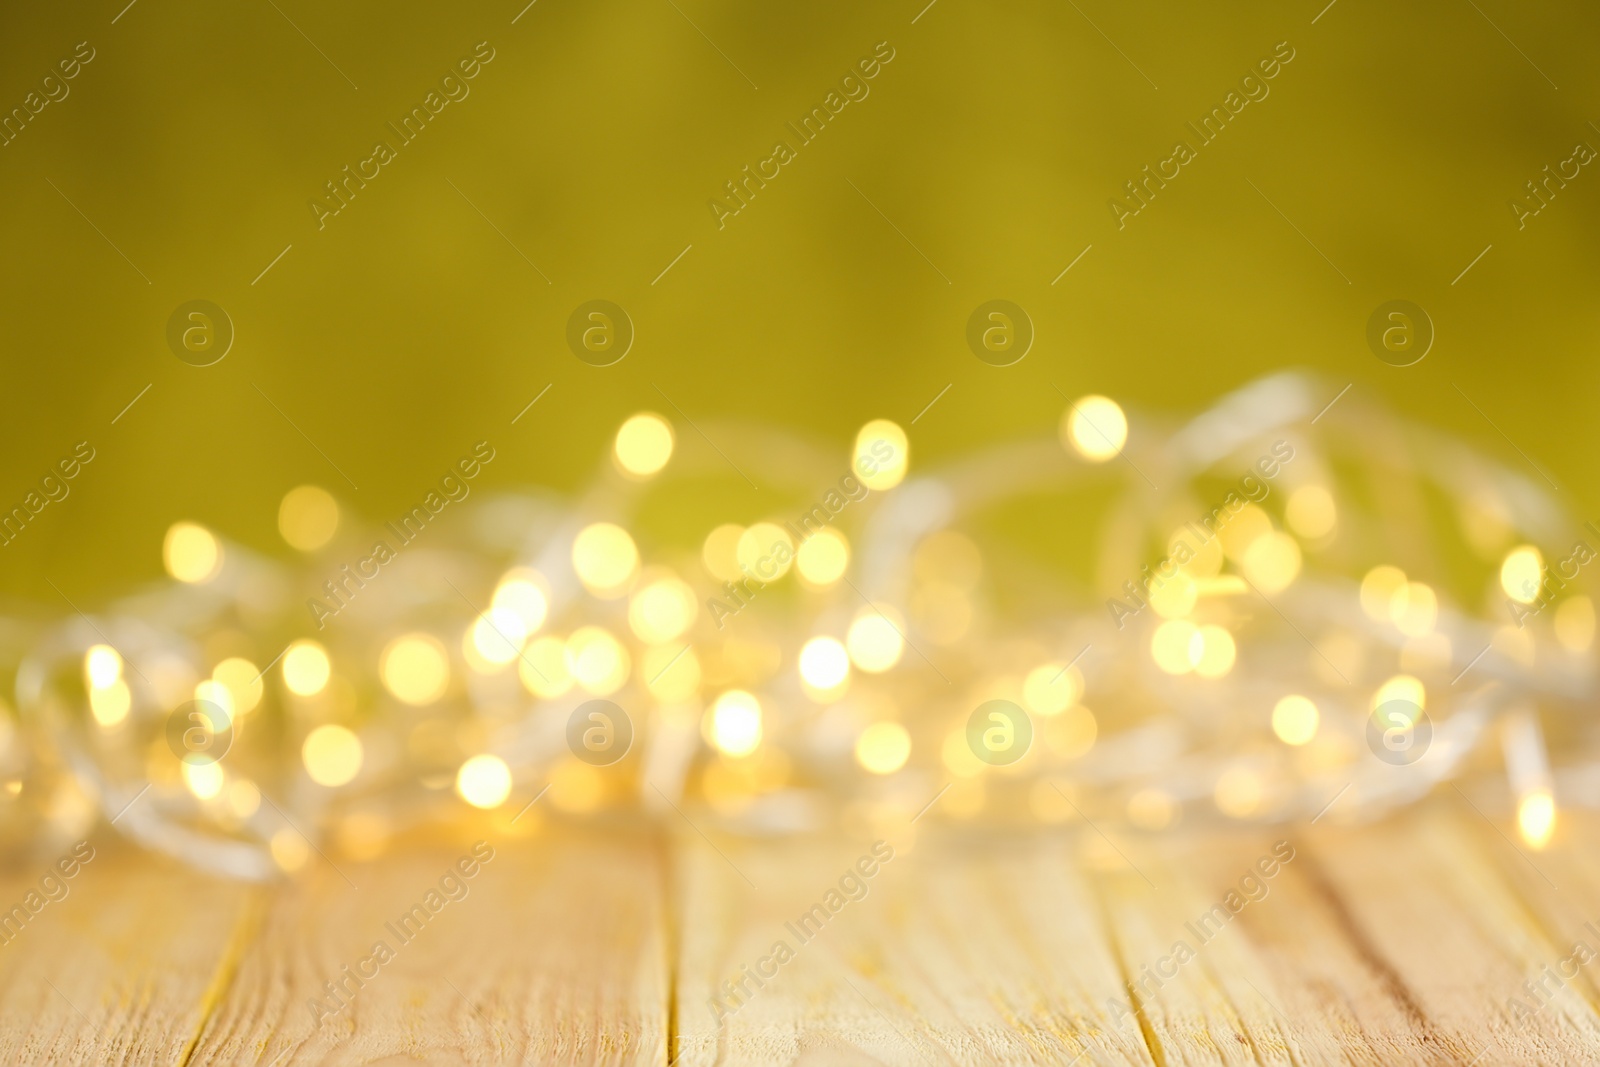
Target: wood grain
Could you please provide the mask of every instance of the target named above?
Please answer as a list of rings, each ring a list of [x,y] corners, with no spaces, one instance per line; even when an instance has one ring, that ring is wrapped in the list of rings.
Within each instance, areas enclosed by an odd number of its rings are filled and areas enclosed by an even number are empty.
[[[184,1061],[210,1000],[225,981],[230,947],[248,936],[261,898],[254,889],[201,876],[174,862],[157,858],[110,837],[93,839],[94,857],[66,882],[68,895],[42,907],[0,951],[0,1062],[22,1064],[170,1065]],[[52,861],[40,859],[0,875],[0,908],[8,910],[38,888]]]
[[[428,896],[470,851],[470,842],[407,848],[368,864],[340,863],[279,891],[259,936],[243,954],[236,977],[202,1033],[192,1064],[259,1064],[277,1067],[317,1064],[505,1064],[664,1065],[668,995],[659,852],[651,838],[637,835],[544,834],[529,841],[501,842],[465,885],[464,898],[452,881],[434,900],[443,902],[431,918],[401,927],[399,919],[415,906],[429,907]],[[343,969],[359,969],[380,940],[392,951],[392,959],[364,966],[377,974],[358,986]],[[337,1013],[313,1012],[313,997],[332,1007],[325,983],[345,980],[348,993]]]

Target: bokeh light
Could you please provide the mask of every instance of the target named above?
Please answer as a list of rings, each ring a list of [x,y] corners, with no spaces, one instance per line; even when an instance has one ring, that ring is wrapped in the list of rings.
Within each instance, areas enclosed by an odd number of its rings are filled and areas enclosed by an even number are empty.
[[[1097,395],[1087,395],[1073,402],[1062,416],[1061,427],[1062,443],[1083,458],[1093,462],[1104,462],[1119,454],[1126,443],[1128,434],[1128,423],[1122,407],[1108,397]]]
[[[572,563],[579,579],[590,593],[603,598],[622,596],[639,568],[639,554],[633,539],[626,530],[616,524],[601,522],[585,527],[575,538],[572,551]]]
[[[364,756],[362,743],[356,735],[346,727],[334,724],[326,724],[313,729],[302,744],[302,759],[308,775],[315,782],[326,787],[340,787],[352,781],[360,771]]]
[[[455,783],[457,793],[468,803],[480,809],[492,809],[501,806],[509,796],[512,785],[512,776],[509,767],[503,759],[490,754],[479,754],[464,761],[458,770]]]
[[[670,423],[661,416],[651,412],[644,412],[631,417],[619,428],[614,442],[613,457],[619,469],[626,474],[640,478],[646,478],[657,473],[666,466],[673,452],[675,437]]]
[[[429,634],[412,633],[397,637],[386,646],[380,658],[380,676],[385,687],[394,697],[407,704],[421,706],[433,703],[443,696],[449,686],[450,672],[447,652],[443,644]]]
[[[166,533],[163,546],[163,561],[168,574],[180,581],[192,584],[207,582],[221,570],[223,551],[220,543],[212,532],[196,523],[180,522],[172,525]]]
[[[325,490],[315,485],[304,485],[289,491],[281,500],[278,513],[278,527],[280,534],[289,545],[303,552],[312,552],[323,547],[334,537],[340,523],[340,511],[336,499]]]

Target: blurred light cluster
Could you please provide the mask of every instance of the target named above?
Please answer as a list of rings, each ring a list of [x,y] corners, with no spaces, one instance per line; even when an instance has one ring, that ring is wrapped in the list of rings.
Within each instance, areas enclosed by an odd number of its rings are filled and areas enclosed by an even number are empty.
[[[1526,843],[1542,848],[1558,830],[1558,804],[1600,805],[1600,768],[1582,717],[1594,683],[1595,606],[1570,575],[1552,584],[1545,553],[1576,559],[1583,532],[1528,478],[1350,399],[1317,427],[1318,382],[1281,375],[1253,384],[1182,427],[1132,419],[1112,398],[1088,395],[1066,405],[1055,437],[1000,445],[933,470],[915,470],[907,430],[885,419],[863,425],[849,451],[802,463],[803,450],[726,445],[799,506],[847,468],[866,490],[860,501],[795,525],[798,507],[751,514],[744,503],[694,516],[692,540],[666,538],[638,517],[675,478],[736,482],[720,453],[680,456],[674,424],[648,411],[622,422],[596,489],[570,505],[519,493],[476,502],[427,545],[407,546],[337,619],[319,620],[301,605],[369,534],[326,488],[301,485],[282,496],[277,528],[294,561],[267,559],[192,521],[173,523],[161,549],[170,584],[47,631],[17,673],[20,722],[0,717],[0,757],[13,774],[1,799],[57,826],[103,816],[143,843],[242,878],[299,869],[324,847],[364,859],[411,825],[483,817],[527,832],[545,818],[632,811],[679,819],[689,809],[747,831],[781,833],[833,822],[906,826],[915,818],[1061,824],[1110,818],[1150,832],[1209,817],[1249,822],[1375,816],[1491,765],[1483,750],[1498,739],[1505,806]],[[1286,435],[1301,455],[1259,499],[1229,503],[1230,519],[1149,592],[1150,613],[1124,620],[1105,606],[1118,577],[1173,552],[1240,461]],[[1083,529],[1063,541],[1098,546],[1041,562],[1037,545],[991,521],[1009,500],[1060,494]],[[968,718],[995,700],[1021,716],[980,747]],[[1423,499],[1451,503],[1450,529],[1429,526]],[[1440,545],[1464,546],[1465,561],[1446,570]]]

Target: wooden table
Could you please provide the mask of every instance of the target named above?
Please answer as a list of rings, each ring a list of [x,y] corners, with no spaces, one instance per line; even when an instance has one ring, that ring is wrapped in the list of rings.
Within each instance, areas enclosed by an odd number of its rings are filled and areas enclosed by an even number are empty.
[[[268,888],[223,883],[104,837],[62,901],[49,903],[0,952],[0,1063],[173,1064],[844,1064],[1515,1064],[1600,1062],[1600,923],[1599,826],[1568,815],[1550,849],[1529,853],[1452,791],[1429,807],[1382,825],[1141,837],[1078,826],[1008,833],[924,822],[887,863],[871,857],[870,840],[755,841],[660,830],[539,826],[521,838],[492,841],[493,859],[448,882],[435,914],[426,895],[469,851],[470,841],[412,841],[368,862],[314,856],[301,878]],[[37,861],[0,878],[0,902],[20,901],[44,871]],[[391,925],[415,904],[425,912],[404,929]],[[326,993],[331,980],[345,981],[343,1004]]]

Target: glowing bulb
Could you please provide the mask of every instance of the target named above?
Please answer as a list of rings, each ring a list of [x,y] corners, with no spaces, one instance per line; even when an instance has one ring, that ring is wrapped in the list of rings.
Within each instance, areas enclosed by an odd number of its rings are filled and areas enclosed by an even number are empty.
[[[354,779],[359,772],[363,761],[363,745],[352,731],[342,726],[327,723],[312,730],[302,745],[302,759],[308,774],[316,783],[329,787],[342,786]]]
[[[742,574],[753,576],[763,582],[771,582],[785,575],[792,565],[794,553],[794,541],[785,528],[770,522],[757,522],[741,534],[736,551],[737,562]]]
[[[1406,575],[1398,568],[1387,564],[1374,567],[1363,577],[1360,588],[1360,601],[1364,612],[1372,619],[1382,622],[1391,621],[1390,611],[1394,596],[1406,583]]]
[[[214,577],[220,569],[222,560],[222,548],[216,537],[203,526],[187,522],[180,522],[172,525],[166,533],[163,548],[164,565],[169,575],[183,582],[192,584],[205,582]]]
[[[1082,677],[1075,666],[1071,667],[1061,663],[1052,662],[1036,668],[1027,675],[1023,684],[1023,699],[1029,710],[1041,716],[1050,717],[1058,715],[1075,704],[1083,693]]]
[[[1194,669],[1195,663],[1193,652],[1195,642],[1199,641],[1203,649],[1204,642],[1197,627],[1186,619],[1168,620],[1159,625],[1152,636],[1151,647],[1152,656],[1158,668],[1167,674],[1182,675]]]
[[[846,571],[850,557],[849,543],[844,536],[831,528],[825,528],[801,544],[796,554],[796,567],[803,582],[814,588],[824,588],[838,581]]]
[[[906,475],[909,463],[909,443],[905,432],[895,422],[880,419],[869,422],[858,432],[852,455],[852,469],[863,485],[872,490],[887,490],[899,484]]]
[[[1500,569],[1500,584],[1507,596],[1518,603],[1527,604],[1534,602],[1538,598],[1543,577],[1543,565],[1542,556],[1538,549],[1530,545],[1524,545],[1513,549],[1505,558]]]
[[[1196,673],[1202,677],[1215,678],[1224,676],[1232,669],[1236,658],[1236,646],[1231,634],[1222,627],[1214,625],[1201,626],[1191,639],[1190,658]]]
[[[566,659],[567,669],[580,687],[595,695],[606,696],[621,688],[629,676],[631,663],[627,650],[606,630],[596,626],[585,626],[574,632],[566,644]]]
[[[458,794],[468,803],[480,809],[491,809],[499,807],[509,796],[512,784],[512,776],[508,765],[499,757],[488,754],[480,754],[467,759],[458,770],[455,783]]]
[[[706,733],[711,744],[719,751],[731,757],[743,757],[755,751],[762,739],[762,711],[759,701],[750,693],[740,690],[730,690],[719,697],[708,712]]]
[[[1298,535],[1310,541],[1320,540],[1334,529],[1337,519],[1337,509],[1330,491],[1321,485],[1307,485],[1294,490],[1290,495],[1286,504],[1285,517],[1290,528]]]
[[[227,689],[233,710],[241,714],[253,710],[261,700],[264,689],[261,670],[248,660],[238,657],[230,657],[217,664],[212,673],[213,680]]]
[[[858,737],[855,746],[855,758],[862,767],[871,773],[881,775],[893,774],[905,765],[911,752],[912,744],[910,735],[904,726],[896,722],[877,722],[866,727]]]
[[[541,698],[550,699],[561,696],[571,688],[573,680],[567,667],[565,643],[558,637],[546,636],[535,640],[526,647],[519,659],[518,669],[520,679],[530,693]]]
[[[548,598],[543,577],[531,569],[519,568],[508,572],[503,576],[492,597],[490,610],[499,609],[512,612],[520,619],[525,633],[530,635],[538,631],[546,619],[548,610]]]
[[[450,673],[446,650],[438,640],[427,634],[413,633],[396,638],[387,645],[380,658],[380,675],[384,685],[392,695],[406,704],[421,706],[432,703],[442,697],[448,688]]]
[[[1544,849],[1554,832],[1557,810],[1553,797],[1548,791],[1540,790],[1524,796],[1518,804],[1517,817],[1519,831],[1525,842],[1535,849]]]
[[[216,762],[196,763],[185,761],[181,763],[181,772],[186,786],[195,797],[202,800],[209,800],[217,796],[223,788],[225,777],[222,769]]]
[[[218,709],[226,720],[231,721],[236,711],[231,691],[224,685],[212,679],[200,681],[194,688],[194,700],[211,705]]]
[[[101,727],[112,727],[126,719],[131,708],[131,692],[126,682],[120,678],[115,680],[108,686],[89,690],[90,712]]]
[[[1433,630],[1438,614],[1437,596],[1427,584],[1416,582],[1407,582],[1393,593],[1390,603],[1390,618],[1401,632],[1413,637],[1420,637],[1428,634]]]
[[[809,640],[802,648],[798,664],[801,677],[805,684],[812,689],[826,692],[841,686],[849,678],[850,660],[844,644],[831,637],[819,636]]]
[[[609,599],[622,595],[637,571],[639,560],[637,547],[628,532],[615,524],[601,522],[585,527],[575,538],[572,550],[572,563],[579,578],[591,594]]]
[[[1128,425],[1123,409],[1114,401],[1104,396],[1090,395],[1077,399],[1063,416],[1061,424],[1062,444],[1069,446],[1084,458],[1092,462],[1103,462],[1119,454],[1127,441]]]
[[[1371,705],[1373,710],[1392,700],[1401,700],[1409,703],[1420,709],[1425,708],[1425,688],[1422,682],[1414,676],[1403,674],[1392,677],[1383,683],[1375,693]]]
[[[90,690],[107,688],[121,678],[123,665],[121,655],[109,645],[97,644],[89,648],[85,655],[85,674],[87,686]]]
[[[898,663],[903,653],[905,643],[899,628],[895,623],[875,609],[862,609],[849,628],[846,639],[850,660],[861,670],[870,673],[881,673],[889,670]]]
[[[1276,736],[1286,744],[1293,746],[1304,745],[1315,737],[1319,724],[1319,713],[1315,704],[1309,699],[1301,695],[1291,694],[1280,699],[1272,709],[1272,728]]]
[[[502,666],[509,663],[518,656],[527,637],[527,631],[521,616],[511,608],[494,608],[477,618],[471,627],[468,634],[472,650],[491,668]]]
[[[317,642],[307,639],[297,641],[291,644],[283,657],[281,670],[284,683],[291,692],[301,696],[312,696],[325,689],[331,675],[331,663],[325,650]]]
[[[1302,557],[1298,542],[1292,537],[1281,532],[1269,531],[1251,542],[1244,550],[1240,559],[1241,568],[1249,579],[1266,595],[1270,596],[1288,587],[1300,573]]]
[[[646,412],[632,416],[619,428],[614,445],[614,459],[619,468],[625,473],[641,479],[653,475],[662,469],[670,459],[674,446],[674,435],[670,423],[662,417],[653,413]]]
[[[1215,786],[1213,799],[1218,809],[1224,814],[1237,819],[1244,819],[1255,813],[1259,807],[1262,795],[1262,785],[1255,773],[1243,767],[1234,767],[1222,772]]]
[[[737,549],[745,528],[735,524],[723,524],[715,528],[707,535],[702,548],[702,561],[707,571],[715,577],[724,581],[733,581],[743,577],[739,569]]]
[[[303,552],[315,551],[328,543],[337,531],[340,518],[338,504],[332,495],[318,486],[306,485],[290,490],[281,500],[278,516],[278,527],[281,535],[288,544]]]
[[[629,607],[629,626],[639,639],[649,644],[661,644],[679,637],[692,625],[698,604],[694,591],[688,584],[675,577],[666,577],[651,582],[633,594]]]
[[[275,833],[268,844],[273,858],[280,868],[287,872],[293,872],[303,867],[309,858],[310,848],[307,842],[297,831],[286,827]]]

